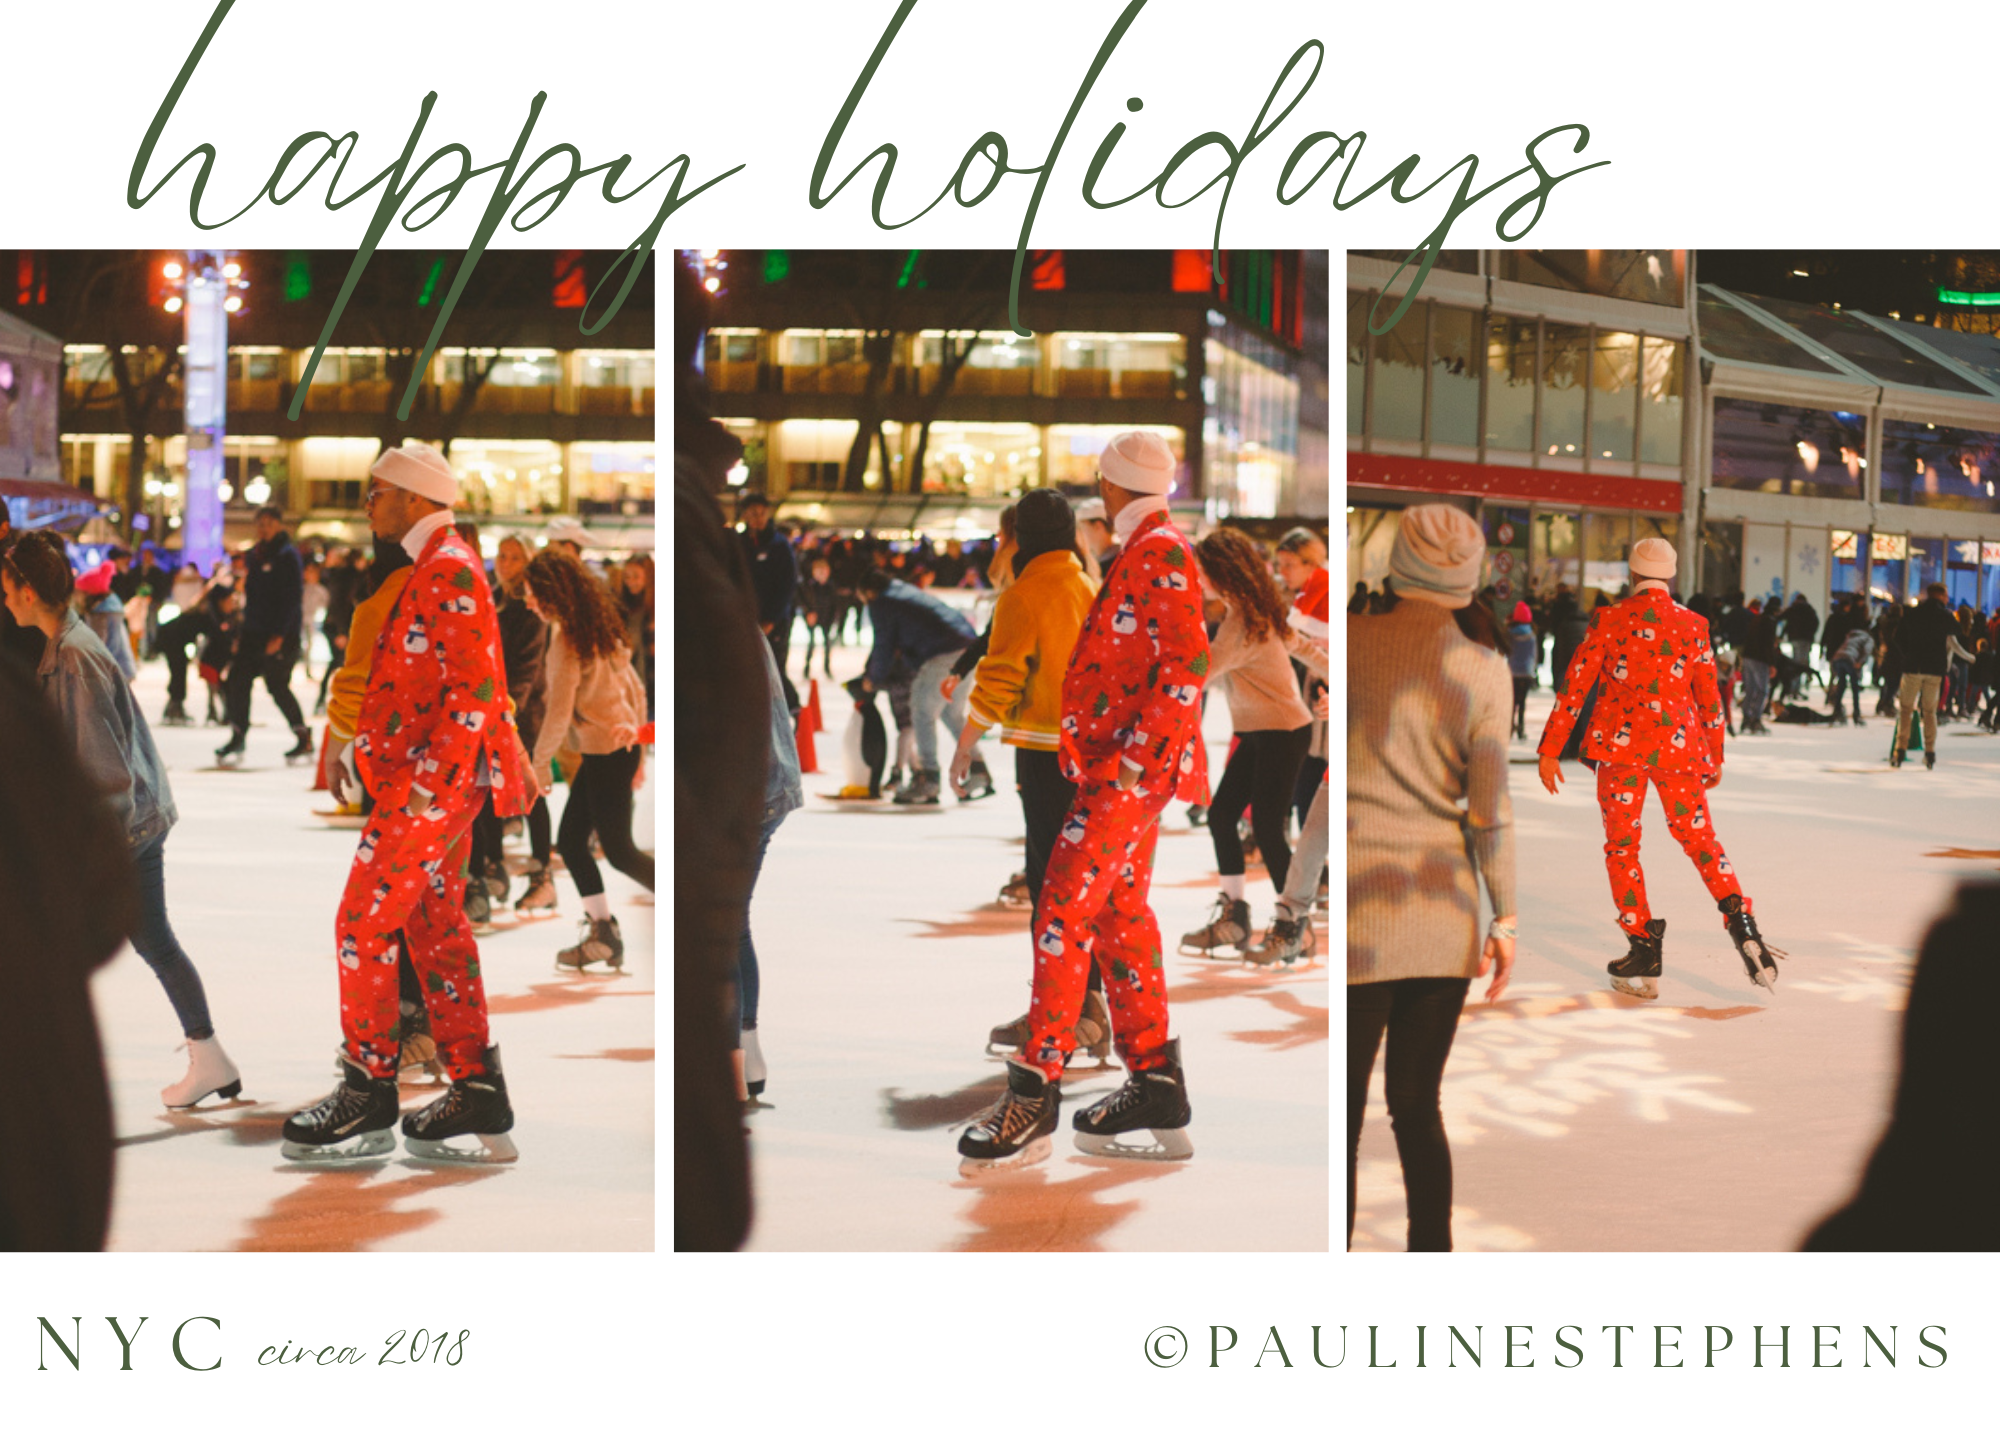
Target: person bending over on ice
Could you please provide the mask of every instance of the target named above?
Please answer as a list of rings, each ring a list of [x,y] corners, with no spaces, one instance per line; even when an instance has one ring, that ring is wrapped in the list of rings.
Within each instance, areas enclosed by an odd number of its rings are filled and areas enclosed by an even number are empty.
[[[1122,553],[1088,611],[1063,678],[1058,743],[1061,771],[1077,790],[1048,862],[1034,920],[1035,956],[1028,1039],[1008,1068],[1008,1087],[1001,1100],[960,1138],[961,1172],[1043,1160],[1059,1114],[1061,1078],[1084,1000],[1088,965],[1094,956],[1103,975],[1118,1056],[1130,1074],[1123,1088],[1076,1115],[1077,1146],[1086,1153],[1184,1159],[1193,1151],[1183,1131],[1190,1119],[1177,1042],[1170,1040],[1159,930],[1148,901],[1160,815],[1172,797],[1207,801],[1206,761],[1200,734],[1200,696],[1210,661],[1193,547],[1170,519],[1167,499],[1177,470],[1173,453],[1156,433],[1128,432],[1113,438],[1100,457],[1098,487],[1123,543]],[[1154,1133],[1151,1145],[1125,1146],[1116,1137],[1141,1130]]]
[[[409,1151],[431,1159],[513,1160],[512,1113],[496,1048],[490,1045],[478,951],[463,908],[463,876],[458,847],[488,792],[503,777],[488,750],[505,715],[507,694],[495,614],[479,559],[453,528],[450,511],[457,498],[457,477],[442,455],[415,443],[386,452],[373,466],[366,506],[375,536],[400,542],[415,563],[377,641],[353,741],[358,773],[374,800],[335,920],[345,1061],[342,1086],[283,1124],[284,1155],[293,1160],[340,1160],[393,1152],[400,1034],[397,969],[399,933],[422,984],[431,1031],[452,1082],[447,1094],[401,1121]],[[461,1135],[477,1135],[484,1150],[470,1153],[446,1144]]]
[[[1662,966],[1665,920],[1651,918],[1640,860],[1641,819],[1648,783],[1657,789],[1671,832],[1691,858],[1719,908],[1752,982],[1772,990],[1782,952],[1765,943],[1711,822],[1705,791],[1720,782],[1724,742],[1724,721],[1704,618],[1674,602],[1669,588],[1678,562],[1672,544],[1650,537],[1633,546],[1629,566],[1634,589],[1628,597],[1593,613],[1588,635],[1572,660],[1538,746],[1540,780],[1552,795],[1563,780],[1558,758],[1593,684],[1599,689],[1597,704],[1583,741],[1583,758],[1596,766],[1598,796],[1606,834],[1605,855],[1618,921],[1631,944],[1627,955],[1607,965],[1615,989],[1642,998],[1655,998]]]

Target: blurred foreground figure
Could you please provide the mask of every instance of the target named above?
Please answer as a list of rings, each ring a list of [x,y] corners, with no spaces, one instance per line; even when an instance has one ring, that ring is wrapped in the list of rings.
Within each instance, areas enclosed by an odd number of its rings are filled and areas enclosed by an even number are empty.
[[[1962,885],[1954,905],[1930,930],[1918,957],[1904,1022],[1900,1078],[1888,1128],[1869,1161],[1856,1195],[1812,1231],[1803,1248],[1811,1251],[2000,1251],[2000,1222],[1995,1215],[1995,1185],[2000,1176],[2000,1115],[1990,1010],[2000,989],[1994,930],[2000,923],[2000,879]]]
[[[137,924],[137,902],[127,845],[109,810],[86,779],[53,713],[31,677],[10,659],[0,659],[0,725],[10,757],[0,759],[0,907],[5,907],[5,936],[0,936],[0,971],[17,1014],[0,1046],[0,1074],[11,1094],[0,1101],[0,1142],[10,1149],[0,1160],[0,1251],[85,1251],[102,1249],[108,1227],[113,1163],[113,1120],[88,982],[92,973],[110,958]]]

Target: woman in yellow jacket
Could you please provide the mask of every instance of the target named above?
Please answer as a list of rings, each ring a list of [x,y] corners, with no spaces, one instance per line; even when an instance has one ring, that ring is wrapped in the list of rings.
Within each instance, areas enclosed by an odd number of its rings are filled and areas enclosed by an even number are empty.
[[[1022,802],[1026,837],[1026,874],[1032,899],[1039,901],[1045,869],[1067,815],[1075,787],[1061,773],[1058,752],[1062,686],[1068,663],[1098,586],[1084,573],[1072,509],[1059,491],[1043,488],[1028,492],[1014,509],[1013,579],[995,603],[986,656],[977,665],[967,718],[948,774],[954,789],[962,794],[973,768],[976,743],[986,729],[999,725],[1003,743],[1014,747],[1016,780]],[[1095,968],[1078,1027],[1077,1045],[1102,1061],[1109,1049],[1109,1017]],[[1027,1016],[992,1029],[990,1050],[1018,1048],[1026,1043]]]

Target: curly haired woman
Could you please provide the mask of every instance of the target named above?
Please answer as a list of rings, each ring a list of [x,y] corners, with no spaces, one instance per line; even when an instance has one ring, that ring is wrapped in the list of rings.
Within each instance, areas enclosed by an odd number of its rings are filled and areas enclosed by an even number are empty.
[[[632,661],[622,616],[606,588],[571,555],[551,548],[533,557],[526,574],[528,602],[551,625],[546,657],[547,705],[532,754],[545,794],[552,786],[551,759],[566,742],[582,755],[557,832],[557,846],[585,904],[585,933],[579,944],[558,954],[558,965],[579,970],[596,961],[621,968],[625,949],[589,844],[594,831],[611,866],[651,891],[654,887],[654,858],[637,849],[632,839],[633,789],[642,762],[637,729],[645,720],[646,694]]]
[[[1211,800],[1208,822],[1223,886],[1209,923],[1181,938],[1181,947],[1205,957],[1224,947],[1247,950],[1254,926],[1245,893],[1245,855],[1238,824],[1247,808],[1274,889],[1283,889],[1291,860],[1286,825],[1295,785],[1311,739],[1313,716],[1300,695],[1289,652],[1288,608],[1261,549],[1247,535],[1220,527],[1194,546],[1204,594],[1227,609],[1210,642],[1209,681],[1223,677],[1236,741]]]

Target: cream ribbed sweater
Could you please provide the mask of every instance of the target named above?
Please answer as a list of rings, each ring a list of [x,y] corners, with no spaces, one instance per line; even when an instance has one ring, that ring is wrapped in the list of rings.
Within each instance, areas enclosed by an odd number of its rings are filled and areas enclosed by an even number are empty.
[[[1476,870],[1497,916],[1514,911],[1514,850],[1507,776],[1512,684],[1505,658],[1463,637],[1447,609],[1407,598],[1383,615],[1348,618],[1348,981],[1352,984],[1420,977],[1472,977],[1482,941]]]

